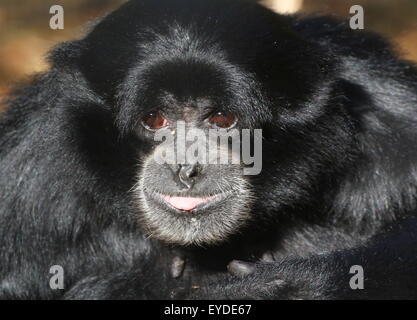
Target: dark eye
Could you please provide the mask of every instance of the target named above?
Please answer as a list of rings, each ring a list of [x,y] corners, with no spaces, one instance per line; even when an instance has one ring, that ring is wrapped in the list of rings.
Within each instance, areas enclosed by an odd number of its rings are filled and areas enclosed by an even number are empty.
[[[237,118],[234,114],[228,113],[219,112],[209,118],[209,123],[215,128],[228,129],[234,126],[237,122]]]
[[[142,123],[145,128],[149,130],[157,130],[165,127],[169,125],[169,124],[168,120],[158,111],[154,111],[156,112],[151,112],[142,118]]]

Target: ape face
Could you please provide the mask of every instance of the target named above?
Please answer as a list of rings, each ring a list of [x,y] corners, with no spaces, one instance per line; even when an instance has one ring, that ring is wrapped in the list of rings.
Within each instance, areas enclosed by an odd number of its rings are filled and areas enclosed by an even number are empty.
[[[221,242],[229,235],[237,232],[249,221],[252,196],[249,178],[243,174],[245,166],[238,150],[232,148],[242,146],[241,131],[252,127],[238,102],[237,91],[227,92],[228,82],[239,80],[243,82],[241,87],[248,86],[242,73],[242,79],[231,79],[224,67],[197,57],[185,57],[152,62],[148,67],[145,90],[139,93],[137,98],[146,97],[154,107],[145,110],[139,115],[140,122],[136,125],[138,134],[146,144],[152,145],[151,150],[142,158],[141,169],[138,173],[138,182],[134,190],[138,210],[142,224],[151,235],[168,242],[186,245],[195,244],[202,245]],[[158,156],[171,153],[174,157],[169,161]],[[212,133],[220,135],[218,141],[211,136]],[[180,150],[181,139],[184,141],[184,149]],[[226,139],[221,141],[221,132]],[[264,113],[269,112],[266,106]],[[164,139],[156,139],[158,135]],[[226,160],[222,162],[221,156]],[[234,155],[236,159],[232,161]]]
[[[239,232],[253,220],[259,223],[280,215],[281,211],[299,201],[314,198],[309,191],[318,189],[325,172],[337,170],[349,145],[349,122],[345,113],[337,108],[338,101],[332,98],[333,62],[320,48],[300,37],[286,25],[285,19],[259,6],[252,7],[258,14],[233,7],[234,15],[248,20],[246,25],[232,23],[224,16],[213,22],[210,15],[217,5],[207,5],[208,1],[132,1],[100,22],[86,38],[72,44],[71,55],[64,59],[73,62],[94,92],[98,94],[111,113],[121,140],[134,135],[137,140],[137,158],[136,183],[132,190],[136,218],[151,236],[172,243],[186,245],[205,245],[224,241],[231,235]],[[240,160],[221,164],[187,159],[173,163],[160,162],[158,156],[168,149],[177,154],[178,145],[155,138],[162,133],[175,140],[179,135],[179,125],[184,127],[184,134],[197,129],[207,138],[211,129],[238,134],[237,143],[243,150],[243,131],[248,129],[252,138],[256,130],[262,130],[262,139],[249,143],[249,153],[257,153],[258,159],[263,159],[262,170],[251,176],[245,174],[244,169],[248,167],[240,151]],[[232,142],[228,142],[204,153],[207,159],[217,159],[226,153],[228,159],[235,153]],[[207,139],[197,144],[207,146],[211,140]],[[222,1],[221,9],[226,13],[228,6]],[[55,60],[60,60],[59,51],[55,55]],[[186,141],[186,150],[193,141]],[[321,122],[325,122],[326,126],[317,126]],[[223,15],[216,11],[213,16]]]

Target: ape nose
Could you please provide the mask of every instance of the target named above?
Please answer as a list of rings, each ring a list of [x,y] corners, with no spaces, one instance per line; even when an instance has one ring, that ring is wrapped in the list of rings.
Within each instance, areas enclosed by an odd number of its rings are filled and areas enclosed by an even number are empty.
[[[187,189],[191,189],[193,186],[195,182],[195,178],[198,174],[198,164],[186,164],[182,165],[179,165],[179,169],[178,176],[180,181]]]

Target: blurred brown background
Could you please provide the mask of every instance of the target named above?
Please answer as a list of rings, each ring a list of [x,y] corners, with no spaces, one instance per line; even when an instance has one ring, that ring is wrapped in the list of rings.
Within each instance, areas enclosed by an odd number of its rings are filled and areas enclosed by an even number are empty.
[[[32,73],[42,71],[47,69],[44,57],[48,50],[57,43],[74,38],[82,34],[84,24],[120,5],[126,0],[63,0],[59,1],[41,0],[0,0],[0,98],[5,95],[16,82],[23,79]],[[411,0],[263,0],[264,4],[280,12],[293,12],[331,14],[343,17],[349,17],[349,9],[352,5],[359,4],[365,8],[365,28],[382,32],[400,47],[406,58],[417,61],[417,0]],[[50,30],[49,25],[50,16],[49,9],[54,4],[63,5],[65,12],[65,30]]]

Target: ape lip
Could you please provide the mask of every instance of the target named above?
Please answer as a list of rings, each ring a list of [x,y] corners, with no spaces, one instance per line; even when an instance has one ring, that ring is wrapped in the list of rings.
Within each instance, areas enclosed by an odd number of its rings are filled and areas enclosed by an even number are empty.
[[[198,211],[201,211],[225,198],[225,194],[221,193],[211,196],[198,197],[174,196],[157,193],[158,194],[154,194],[154,198],[159,202],[178,212],[194,213]]]
[[[166,202],[168,203],[175,208],[182,211],[191,211],[202,205],[203,205],[211,201],[217,197],[218,197],[218,195],[209,197],[177,197],[173,196],[161,195],[162,199]]]

